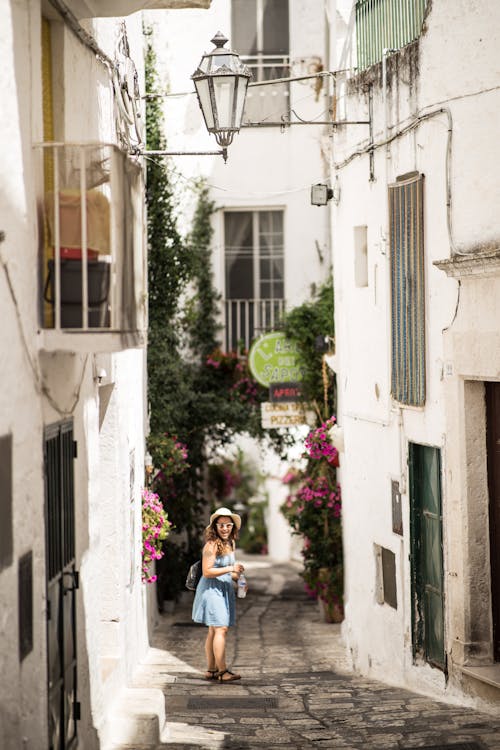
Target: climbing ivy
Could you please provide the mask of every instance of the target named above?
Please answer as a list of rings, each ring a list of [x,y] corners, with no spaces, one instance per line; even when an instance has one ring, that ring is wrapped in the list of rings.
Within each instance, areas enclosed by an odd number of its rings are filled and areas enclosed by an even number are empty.
[[[334,340],[334,311],[333,280],[331,276],[325,283],[313,292],[311,299],[289,311],[286,316],[284,326],[287,336],[296,340],[303,357],[305,368],[304,379],[302,383],[303,396],[305,401],[312,403],[321,421],[328,419],[335,412],[335,385],[334,374],[327,366],[324,360],[325,349],[332,351]]]

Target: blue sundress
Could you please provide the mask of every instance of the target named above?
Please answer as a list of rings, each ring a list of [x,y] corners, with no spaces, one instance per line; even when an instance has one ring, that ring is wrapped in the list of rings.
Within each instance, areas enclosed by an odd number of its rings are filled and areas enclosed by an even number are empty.
[[[226,573],[213,578],[202,576],[197,586],[192,611],[192,618],[195,622],[204,624],[208,626],[235,626],[235,595],[231,573]],[[226,567],[235,563],[234,551],[222,556],[217,556],[213,567]]]

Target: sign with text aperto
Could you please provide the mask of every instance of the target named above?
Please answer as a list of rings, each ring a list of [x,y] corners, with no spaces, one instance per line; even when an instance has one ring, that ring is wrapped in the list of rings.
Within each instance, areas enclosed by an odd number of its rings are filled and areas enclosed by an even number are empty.
[[[248,361],[251,374],[261,385],[268,387],[273,383],[297,383],[303,380],[305,368],[299,352],[297,342],[289,338],[282,332],[272,332],[262,336],[253,343],[250,350]]]
[[[271,382],[269,388],[269,400],[274,403],[285,403],[301,401],[302,399],[302,388],[300,384],[295,382],[285,383],[277,382],[275,383]]]

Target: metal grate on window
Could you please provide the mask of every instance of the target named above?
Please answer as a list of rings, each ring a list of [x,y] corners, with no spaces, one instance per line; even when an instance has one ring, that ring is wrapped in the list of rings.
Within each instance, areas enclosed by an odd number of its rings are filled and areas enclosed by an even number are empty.
[[[13,531],[12,514],[13,510],[12,489],[12,435],[8,434],[0,437],[0,571],[5,568],[9,567],[13,561]]]
[[[392,348],[391,369],[391,393],[394,399],[403,404],[421,407],[425,402],[425,300],[424,267],[423,202],[423,175],[418,175],[389,186],[390,261],[391,283],[391,344]]]
[[[356,32],[358,69],[363,70],[372,65],[381,61],[384,49],[400,49],[418,38],[421,33],[424,15],[429,0],[356,0]]]
[[[75,537],[73,465],[74,453],[73,430],[72,421],[46,427],[45,444],[45,463],[46,477],[48,576],[49,581],[57,575],[63,567],[69,563],[75,556]]]

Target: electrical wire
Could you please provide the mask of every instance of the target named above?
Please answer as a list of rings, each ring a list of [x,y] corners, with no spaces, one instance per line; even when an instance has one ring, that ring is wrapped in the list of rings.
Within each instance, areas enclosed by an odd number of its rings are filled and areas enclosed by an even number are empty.
[[[20,309],[15,291],[7,264],[3,257],[0,254],[0,263],[4,271],[8,289],[12,300],[22,343],[25,355],[28,361],[34,380],[35,389],[39,394],[43,394],[56,412],[62,417],[66,417],[72,415],[79,401],[81,389],[89,355],[86,355],[79,384],[75,393],[75,397],[70,409],[61,409],[53,397],[44,381],[36,360],[32,355],[27,339],[21,317]]]
[[[412,119],[412,121],[389,137],[380,141],[368,144],[367,146],[353,153],[341,162],[332,164],[336,171],[344,168],[352,161],[356,158],[365,155],[391,143],[397,139],[419,127],[421,123],[434,117],[445,114],[448,120],[448,130],[445,161],[446,197],[446,211],[448,236],[452,254],[463,256],[470,256],[475,253],[462,251],[456,246],[453,235],[452,222],[452,200],[451,177],[452,149],[453,122],[451,111],[445,107],[421,114]]]
[[[311,188],[302,186],[285,190],[265,193],[261,192],[256,193],[246,192],[242,197],[234,195],[234,191],[230,188],[219,186],[212,183],[206,182],[207,187],[212,189],[233,194],[232,195],[237,200],[245,199],[249,197],[268,198],[278,196],[303,192],[307,191]],[[188,177],[174,168],[170,167],[169,172],[170,172],[185,181],[193,183],[193,191],[200,179],[199,177]],[[164,163],[157,161],[152,157],[144,155],[143,158],[161,167],[166,168]]]

